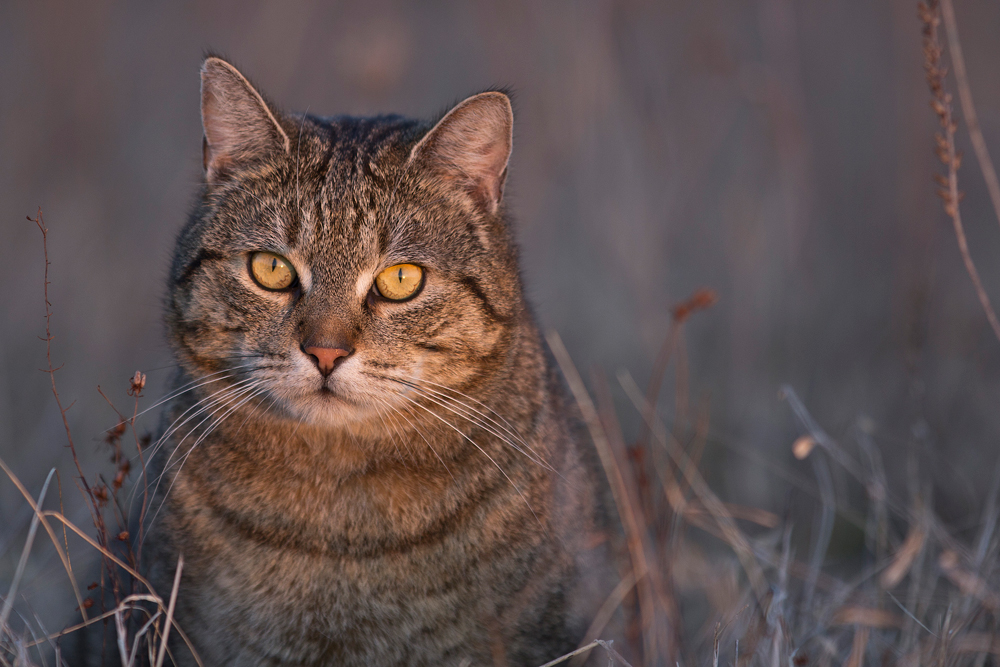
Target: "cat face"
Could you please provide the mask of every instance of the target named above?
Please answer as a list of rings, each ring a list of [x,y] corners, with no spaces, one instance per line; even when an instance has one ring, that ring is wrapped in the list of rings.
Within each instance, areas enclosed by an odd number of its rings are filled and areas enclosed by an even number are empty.
[[[456,106],[434,127],[398,117],[324,119],[280,116],[233,66],[211,57],[202,69],[205,183],[202,199],[179,240],[172,271],[167,324],[174,347],[191,377],[225,392],[231,405],[254,405],[255,414],[332,427],[380,423],[388,412],[409,419],[433,418],[435,392],[456,390],[472,397],[504,374],[525,313],[514,248],[500,205],[512,137],[510,103],[503,93],[483,93]]]

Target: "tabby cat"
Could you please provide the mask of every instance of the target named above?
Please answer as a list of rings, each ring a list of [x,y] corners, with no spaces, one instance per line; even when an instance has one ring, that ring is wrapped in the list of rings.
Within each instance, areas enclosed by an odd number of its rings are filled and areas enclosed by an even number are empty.
[[[170,341],[182,370],[165,426],[157,471],[163,473],[149,513],[155,517],[145,552],[152,581],[163,596],[170,592],[179,555],[184,558],[175,618],[206,665],[538,665],[578,646],[593,615],[604,551],[592,547],[604,530],[603,492],[588,444],[579,436],[526,302],[503,194],[512,142],[512,110],[507,94],[487,91],[460,102],[434,125],[397,116],[362,118],[281,115],[231,63],[209,56],[201,69],[204,184],[197,207],[180,235],[170,275],[166,317]],[[181,665],[195,663],[175,632],[170,650]]]

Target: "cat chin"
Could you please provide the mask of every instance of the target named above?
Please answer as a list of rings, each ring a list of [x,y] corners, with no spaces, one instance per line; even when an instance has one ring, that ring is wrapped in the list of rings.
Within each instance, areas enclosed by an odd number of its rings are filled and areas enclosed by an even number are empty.
[[[365,431],[374,425],[381,423],[382,418],[377,411],[365,405],[348,400],[330,391],[320,390],[297,396],[284,398],[278,403],[286,419],[293,422],[306,424],[313,427],[338,430]]]

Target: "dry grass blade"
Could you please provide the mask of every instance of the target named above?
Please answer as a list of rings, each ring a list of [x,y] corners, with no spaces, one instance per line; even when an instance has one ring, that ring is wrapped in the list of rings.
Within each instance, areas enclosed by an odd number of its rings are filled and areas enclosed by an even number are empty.
[[[1000,656],[1000,638],[994,635],[985,633],[969,633],[964,636],[957,639],[952,645],[952,650],[956,653],[974,653],[991,654]]]
[[[181,576],[184,562],[183,555],[179,555],[171,595],[167,611],[163,633],[156,662],[154,667],[162,667],[164,659],[172,623]]]
[[[47,238],[48,230],[45,224],[41,209],[39,208],[34,218],[28,217],[28,220],[35,223],[42,235],[42,239],[44,262],[43,295],[45,307],[45,335],[47,368],[44,372],[49,374],[51,385],[51,390],[60,413],[66,435],[69,448],[81,482],[89,502],[94,504],[94,496],[92,490],[87,482],[78,458],[72,434],[66,414],[68,408],[63,406],[61,398],[56,385],[55,374],[58,369],[53,367],[51,352],[51,343],[54,337],[51,332],[52,305],[48,296],[48,272],[50,264],[47,249]],[[96,512],[94,507],[90,507],[95,524],[100,531],[102,527],[100,514]]]
[[[70,580],[78,604],[78,608],[84,621],[87,619],[83,598],[81,594],[66,553],[63,549],[54,531],[46,518],[47,513],[42,511],[21,481],[0,457],[0,467],[16,486],[33,510],[48,534],[61,560]]]
[[[613,403],[609,384],[603,373],[596,371],[594,375],[594,386],[600,418],[618,469],[626,483],[624,489],[629,494],[630,506],[634,509],[641,529],[639,533],[640,545],[649,563],[657,563],[657,551],[650,525],[653,509],[646,507],[641,489],[648,488],[648,478],[638,466],[632,465]],[[646,657],[647,663],[650,659],[663,660],[671,663],[676,661],[678,651],[682,650],[681,617],[671,586],[670,573],[670,561],[661,559],[658,567],[652,567],[646,574],[653,593],[655,603],[653,620],[655,624],[647,630],[658,635],[653,644],[666,651],[664,655],[652,654]],[[662,610],[662,620],[659,614]]]
[[[831,625],[854,625],[882,629],[903,627],[903,619],[897,614],[881,609],[853,606],[838,608],[831,620]]]
[[[730,503],[723,503],[726,512],[733,518],[751,522],[763,527],[771,529],[776,528],[780,523],[780,517],[773,513],[762,509]],[[699,504],[689,503],[683,508],[684,518],[690,520],[711,515],[710,511]]]
[[[640,607],[644,627],[652,628],[655,613],[652,586],[647,575],[649,568],[642,544],[642,529],[638,520],[608,438],[601,424],[597,410],[559,335],[554,331],[548,335],[548,343],[576,400],[593,439],[610,486],[619,515],[625,528],[629,550],[633,565],[633,570],[638,582]],[[644,632],[646,656],[657,656],[654,632]]]
[[[925,543],[926,533],[919,524],[914,524],[910,529],[904,542],[893,558],[892,562],[882,573],[880,577],[880,584],[883,589],[892,589],[900,582],[910,569]]]
[[[756,560],[749,542],[736,525],[723,504],[711,490],[701,475],[690,463],[689,458],[677,442],[662,428],[655,428],[655,424],[650,424],[649,429],[659,438],[676,465],[683,473],[688,484],[698,498],[717,523],[726,540],[736,553],[747,575],[754,593],[759,603],[763,603],[766,595],[767,585],[763,572]],[[619,373],[619,380],[624,390],[641,414],[648,414],[649,407],[645,402],[645,398],[630,376]]]
[[[112,617],[122,609],[129,609],[139,611],[144,609],[138,605],[126,606],[124,602],[115,608],[90,618],[87,621],[70,626],[24,645],[28,648],[74,633],[98,622]],[[129,596],[133,599],[139,599],[157,604],[161,601],[155,596]]]
[[[49,510],[42,512],[43,516],[55,518],[97,550],[106,558],[123,569],[127,573],[145,586],[150,592],[155,594],[151,583],[130,566],[115,556],[107,549],[96,542],[59,512]]]
[[[541,665],[540,667],[552,667],[563,663],[577,656],[581,656],[589,652],[593,649],[599,646],[598,640],[594,640],[579,648],[573,651]]]
[[[26,566],[28,557],[31,551],[41,516],[36,512],[32,519],[26,541],[0,615],[0,636],[5,632],[9,633],[8,622],[14,601],[17,595],[18,587]],[[42,506],[50,483],[56,468],[52,468],[47,476],[37,501],[37,506]]]
[[[655,407],[664,378],[671,356],[678,342],[681,328],[686,321],[694,313],[711,307],[718,300],[715,292],[706,288],[699,288],[687,299],[671,308],[671,324],[661,349],[653,365],[652,371],[646,394],[648,405]],[[640,447],[647,442],[649,435],[647,424],[652,421],[652,414],[643,419],[642,430],[637,440]]]
[[[627,576],[620,581],[609,595],[594,618],[581,644],[592,644],[603,632],[617,608],[621,605],[625,598],[638,582],[634,572],[630,572]]]
[[[539,667],[552,667],[563,663],[575,657],[580,656],[598,647],[603,648],[607,653],[609,657],[609,665],[612,666],[617,662],[625,667],[632,667],[632,665],[613,648],[613,641],[595,640],[588,644],[558,658],[542,665]]]
[[[1000,598],[981,577],[961,567],[959,555],[951,550],[945,550],[939,557],[939,565],[949,580],[965,594],[976,598],[985,606],[994,612],[1000,609]]]
[[[864,662],[864,655],[869,641],[870,629],[865,626],[861,626],[856,629],[852,645],[852,650],[844,667],[861,667]]]

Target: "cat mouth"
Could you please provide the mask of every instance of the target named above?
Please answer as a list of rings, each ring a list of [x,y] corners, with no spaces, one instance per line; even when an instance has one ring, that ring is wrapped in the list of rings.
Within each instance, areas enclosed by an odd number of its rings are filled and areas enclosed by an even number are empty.
[[[326,402],[335,402],[349,404],[353,403],[344,395],[344,392],[337,389],[333,386],[333,383],[328,380],[323,382],[315,392],[314,396],[318,396],[321,401]]]

